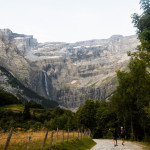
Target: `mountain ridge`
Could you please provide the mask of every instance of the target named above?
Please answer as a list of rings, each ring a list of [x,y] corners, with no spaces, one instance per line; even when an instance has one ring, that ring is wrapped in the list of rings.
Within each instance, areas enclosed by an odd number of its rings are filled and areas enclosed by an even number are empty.
[[[3,66],[4,67],[9,70],[20,80],[28,87],[37,93],[38,93],[48,99],[57,101],[61,106],[69,108],[75,108],[80,106],[84,104],[85,99],[94,99],[101,100],[106,98],[111,95],[114,91],[117,85],[117,81],[115,71],[118,69],[124,69],[127,65],[130,58],[127,55],[127,51],[135,51],[137,46],[140,43],[135,35],[129,36],[116,35],[112,36],[108,39],[103,39],[83,41],[74,43],[53,42],[41,43],[35,42],[33,36],[29,36],[31,40],[21,35],[22,40],[21,44],[20,41],[16,42],[15,40],[17,37],[11,40],[7,37],[0,40],[4,46],[0,46],[0,52],[5,58],[0,56],[0,62],[5,62]],[[6,38],[7,43],[2,41]],[[6,55],[10,53],[11,56]],[[16,66],[13,65],[15,62]]]

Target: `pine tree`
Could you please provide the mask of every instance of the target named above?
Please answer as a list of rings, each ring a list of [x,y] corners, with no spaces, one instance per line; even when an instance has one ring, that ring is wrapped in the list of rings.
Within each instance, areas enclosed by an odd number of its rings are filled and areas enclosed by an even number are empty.
[[[26,103],[24,108],[23,115],[24,120],[29,120],[31,118],[29,105]]]

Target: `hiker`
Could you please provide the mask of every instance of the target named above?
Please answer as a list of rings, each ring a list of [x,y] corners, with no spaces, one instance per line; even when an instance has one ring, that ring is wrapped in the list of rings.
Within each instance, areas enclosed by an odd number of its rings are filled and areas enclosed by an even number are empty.
[[[121,127],[121,134],[120,134],[122,142],[122,145],[124,145],[124,140],[125,136],[124,129],[125,128]]]
[[[117,143],[117,138],[118,136],[116,128],[115,127],[113,131],[112,131],[109,129],[112,133],[113,134],[114,146],[118,146]]]

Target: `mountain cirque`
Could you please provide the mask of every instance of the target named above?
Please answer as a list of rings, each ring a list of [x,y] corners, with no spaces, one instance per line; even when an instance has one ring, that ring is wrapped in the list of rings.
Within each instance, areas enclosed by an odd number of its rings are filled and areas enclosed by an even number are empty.
[[[106,98],[110,96],[114,91],[116,87],[117,83],[116,75],[115,71],[118,69],[125,69],[129,61],[129,57],[127,55],[127,51],[135,51],[137,46],[140,43],[135,35],[126,37],[119,35],[114,35],[108,39],[84,41],[73,43],[50,42],[44,43],[38,43],[36,39],[32,38],[34,37],[21,34],[12,33],[8,28],[4,30],[0,30],[0,53],[2,54],[0,57],[0,61],[3,65],[2,66],[9,70],[17,77],[27,86],[42,96],[57,101],[61,106],[69,108],[76,108],[84,104],[85,99],[92,99],[101,100]],[[8,55],[8,51],[12,55],[10,56]],[[8,66],[11,64],[11,67]]]

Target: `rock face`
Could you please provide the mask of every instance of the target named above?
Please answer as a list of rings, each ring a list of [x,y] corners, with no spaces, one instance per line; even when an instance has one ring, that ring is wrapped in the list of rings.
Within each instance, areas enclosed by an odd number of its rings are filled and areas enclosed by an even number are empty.
[[[2,90],[11,93],[19,98],[24,102],[25,101],[33,101],[37,103],[39,103],[47,107],[52,108],[58,106],[58,103],[55,101],[51,101],[40,96],[34,92],[30,89],[26,87],[19,81],[9,72],[4,68],[0,66],[0,91]]]
[[[36,47],[38,44],[37,40],[32,37],[34,36],[29,36],[19,35],[19,37],[16,33],[15,37],[16,36],[14,39],[14,41],[18,49],[24,52],[28,50],[32,50],[31,49]]]
[[[20,51],[24,52],[33,49],[31,48],[36,48],[34,47],[38,46],[38,44],[37,39],[34,39],[32,35],[28,35],[13,33],[11,30],[7,29],[1,29],[0,31],[1,35],[7,39],[15,44]]]
[[[78,107],[84,104],[85,99],[91,98],[92,99],[102,100],[110,96],[114,91],[116,87],[117,83],[116,75],[115,71],[118,69],[125,69],[128,63],[129,59],[127,55],[127,51],[132,51],[136,50],[136,48],[139,42],[136,37],[137,36],[132,36],[124,37],[120,35],[115,35],[108,39],[98,40],[94,40],[79,42],[71,44],[67,43],[47,43],[39,45],[39,47],[30,51],[26,55],[27,60],[28,59],[41,68],[40,70],[44,70],[46,74],[47,79],[47,83],[48,93],[46,88],[45,90],[45,95],[47,98],[50,97],[53,99],[58,101],[60,105],[67,107],[72,108]]]
[[[30,71],[30,67],[28,61],[24,59],[23,54],[21,51],[19,51],[16,45],[13,40],[13,34],[10,30],[6,29],[2,30],[0,30],[0,66],[4,67],[5,68],[11,72],[20,79],[29,81]]]
[[[125,69],[128,63],[129,59],[127,55],[127,51],[135,51],[137,46],[139,43],[136,36],[129,36],[125,37],[120,35],[113,36],[108,39],[97,40],[83,41],[75,43],[62,43],[56,42],[39,44],[32,36],[28,36],[16,34],[12,33],[9,29],[9,31],[0,30],[0,63],[11,71],[22,80],[25,85],[31,88],[36,92],[45,97],[57,101],[61,105],[65,107],[71,108],[75,108],[83,105],[84,101],[89,98],[100,100],[104,99],[110,96],[114,91],[116,87],[117,83],[116,75],[115,71],[118,69]]]

